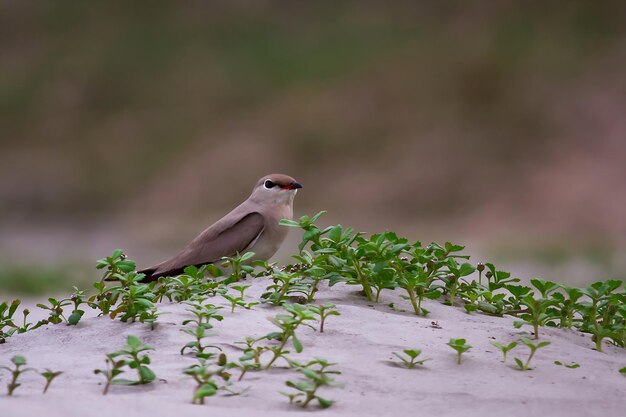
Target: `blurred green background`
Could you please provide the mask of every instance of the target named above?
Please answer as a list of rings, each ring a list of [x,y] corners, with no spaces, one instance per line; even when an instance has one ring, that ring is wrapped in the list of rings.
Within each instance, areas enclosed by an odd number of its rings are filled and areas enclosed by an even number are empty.
[[[266,1],[43,1],[7,0],[0,2],[0,293],[65,291],[73,283],[95,281],[94,261],[120,246],[143,267],[170,256],[203,229],[244,199],[259,176],[272,172],[289,173],[304,185],[295,205],[296,216],[329,210],[321,224],[342,223],[370,233],[391,228],[412,239],[465,243],[476,261],[491,260],[518,276],[535,276],[577,284],[610,277],[623,279],[626,273],[626,44],[626,1],[344,1],[322,2]],[[275,260],[284,260],[295,251],[299,235],[293,232]]]

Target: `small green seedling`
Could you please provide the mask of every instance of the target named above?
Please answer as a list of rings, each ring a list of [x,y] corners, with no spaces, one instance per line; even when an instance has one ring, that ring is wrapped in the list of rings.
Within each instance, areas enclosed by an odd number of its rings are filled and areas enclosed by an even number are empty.
[[[227,389],[231,375],[226,371],[229,367],[225,354],[220,354],[216,362],[210,363],[205,359],[201,358],[198,363],[190,366],[183,370],[184,374],[192,377],[197,384],[192,399],[192,404],[205,404],[205,398],[216,395],[220,389],[225,390],[232,394],[238,394]],[[226,383],[221,387],[214,378],[219,377]]]
[[[624,375],[626,376],[626,367],[622,367],[624,368],[619,369],[619,372]]]
[[[249,261],[255,256],[255,252],[247,252],[243,254],[238,253],[232,257],[222,257],[222,266],[226,268],[230,268],[231,272],[229,277],[223,281],[224,284],[241,281],[240,280],[246,277],[246,275],[251,273],[255,270],[253,266],[248,265]]]
[[[269,340],[279,340],[279,345],[267,348],[275,354],[264,369],[269,369],[278,358],[283,357],[289,352],[284,348],[290,339],[297,353],[302,352],[303,348],[302,344],[296,335],[295,331],[300,325],[304,325],[314,329],[311,325],[304,322],[310,320],[315,320],[315,314],[308,308],[300,304],[288,304],[284,303],[283,307],[289,314],[279,314],[268,319],[282,331],[278,332],[272,332],[263,337]]]
[[[213,345],[207,345],[203,344],[202,340],[206,338],[215,335],[207,331],[205,327],[201,326],[197,326],[199,327],[181,329],[181,331],[195,338],[195,340],[186,343],[180,351],[181,355],[184,355],[186,349],[189,349],[193,351],[197,357],[202,357],[206,354],[205,350],[209,348],[213,348],[220,351],[222,350],[219,346]]]
[[[3,369],[11,373],[12,377],[10,382],[7,385],[7,395],[11,396],[17,387],[18,388],[21,384],[17,381],[22,373],[29,371],[36,371],[32,368],[23,368],[26,364],[26,358],[20,355],[16,355],[11,358],[11,362],[13,363],[14,367],[10,368],[6,366],[0,366],[0,369]]]
[[[453,349],[457,352],[457,364],[461,365],[461,362],[462,354],[472,348],[472,346],[466,343],[466,339],[458,338],[460,339],[451,338],[447,344]]]
[[[423,365],[427,361],[433,358],[428,358],[417,360],[417,358],[421,353],[421,349],[407,349],[402,351],[406,357],[396,352],[391,352],[401,360],[408,369],[413,369],[417,365]]]
[[[559,361],[554,361],[554,364],[558,366],[563,366],[570,369],[575,369],[580,367],[580,364],[573,362],[569,364]]]
[[[238,306],[242,307],[246,309],[250,309],[255,305],[260,304],[257,302],[246,303],[244,293],[246,289],[250,287],[250,285],[240,285],[231,287],[231,288],[239,292],[239,296],[234,296],[224,292],[221,296],[231,303],[231,313],[234,313],[236,307]]]
[[[506,346],[498,342],[491,342],[492,345],[497,348],[501,350],[503,354],[503,358],[502,362],[506,364],[507,354],[508,352],[515,348],[518,344],[517,342],[512,342],[507,345]]]
[[[254,364],[259,368],[261,364],[261,360],[260,359],[262,354],[267,351],[266,347],[262,346],[253,346],[261,339],[256,339],[252,337],[247,336],[243,342],[235,342],[235,344],[239,344],[247,346],[243,349],[245,354],[240,359],[241,361],[244,356],[248,357],[250,357],[254,360]]]
[[[214,334],[207,331],[213,327],[211,320],[215,320],[219,321],[223,320],[223,316],[217,311],[223,307],[217,307],[211,304],[202,304],[198,302],[186,302],[192,307],[186,310],[191,313],[196,317],[193,319],[186,320],[181,323],[185,326],[191,324],[195,327],[182,328],[181,331],[193,337],[195,340],[188,342],[181,350],[181,355],[183,355],[186,349],[192,350],[197,357],[202,357],[209,358],[205,355],[212,355],[205,352],[206,348],[214,348],[222,351],[218,346],[212,345],[204,345],[202,340]]]
[[[519,340],[531,350],[529,356],[525,362],[518,358],[514,358],[519,370],[525,371],[533,369],[529,365],[531,360],[535,354],[537,350],[543,347],[547,346],[552,342],[546,341],[539,342],[535,345],[528,338],[523,338]]]
[[[150,357],[146,354],[142,355],[140,353],[155,349],[153,347],[143,344],[136,336],[130,335],[127,338],[127,345],[120,350],[111,354],[114,357],[121,357],[125,360],[125,364],[137,371],[138,380],[134,381],[127,381],[131,384],[145,384],[153,382],[156,378],[155,374],[148,366],[151,362]]]
[[[64,372],[58,371],[54,372],[49,369],[45,369],[45,371],[39,373],[46,381],[46,383],[43,390],[43,394],[45,394],[50,386],[53,380],[57,377],[63,373]]]
[[[298,366],[297,371],[302,373],[306,379],[295,381],[289,380],[285,382],[287,386],[296,390],[296,393],[289,393],[279,392],[283,395],[288,396],[290,404],[296,404],[303,408],[307,407],[315,399],[322,408],[329,408],[333,403],[333,401],[322,397],[317,394],[317,390],[322,387],[339,387],[343,386],[328,375],[333,374],[339,374],[339,371],[327,370],[328,367],[335,365],[321,358],[316,359],[304,365],[292,363]]]
[[[148,366],[151,362],[150,358],[147,354],[141,355],[141,353],[150,350],[155,350],[150,346],[144,344],[135,336],[131,335],[127,337],[127,345],[120,350],[106,355],[107,368],[103,370],[99,369],[94,370],[95,374],[103,374],[107,380],[103,394],[106,395],[110,385],[130,385],[145,384],[153,382],[156,378],[155,374]],[[121,369],[126,366],[136,370],[138,378],[137,380],[132,380],[115,378],[125,370]]]
[[[318,306],[309,306],[309,309],[319,316],[320,325],[319,329],[320,333],[324,332],[324,326],[326,318],[331,315],[341,315],[334,304],[325,304]]]
[[[114,384],[118,375],[124,372],[122,369],[125,364],[125,360],[117,360],[108,353],[105,360],[106,364],[106,369],[95,369],[93,373],[103,375],[106,379],[106,383],[103,391],[103,395],[107,395],[110,385]]]

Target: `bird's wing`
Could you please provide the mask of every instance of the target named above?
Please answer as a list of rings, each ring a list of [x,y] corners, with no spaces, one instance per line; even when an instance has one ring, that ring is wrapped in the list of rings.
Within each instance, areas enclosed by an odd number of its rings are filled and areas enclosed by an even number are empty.
[[[246,248],[260,236],[264,229],[264,218],[259,212],[251,212],[242,217],[237,221],[224,227],[220,231],[215,230],[217,224],[206,230],[189,244],[176,256],[154,267],[141,271],[149,275],[147,281],[163,276],[173,275],[181,273],[184,268],[190,265],[201,265],[215,262],[226,256],[233,256],[238,252],[242,253]]]

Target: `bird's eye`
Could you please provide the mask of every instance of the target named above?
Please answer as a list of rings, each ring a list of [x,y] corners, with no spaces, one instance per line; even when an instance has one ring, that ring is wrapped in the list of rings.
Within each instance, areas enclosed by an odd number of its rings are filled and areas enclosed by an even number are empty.
[[[274,187],[276,184],[270,180],[269,179],[264,182],[264,186],[266,189],[270,189]]]

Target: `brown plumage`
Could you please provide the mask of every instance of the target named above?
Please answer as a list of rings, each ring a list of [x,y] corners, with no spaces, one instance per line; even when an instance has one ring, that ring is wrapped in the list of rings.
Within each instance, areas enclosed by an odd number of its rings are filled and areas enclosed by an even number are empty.
[[[281,174],[272,174],[263,177],[257,182],[250,197],[233,210],[201,233],[174,257],[156,265],[139,271],[146,275],[144,281],[153,281],[163,276],[172,276],[180,274],[189,265],[197,266],[217,262],[223,257],[251,251],[255,253],[254,259],[268,260],[279,248],[287,234],[287,228],[281,226],[277,223],[284,218],[291,219],[293,215],[293,198],[301,185],[289,176]]]

